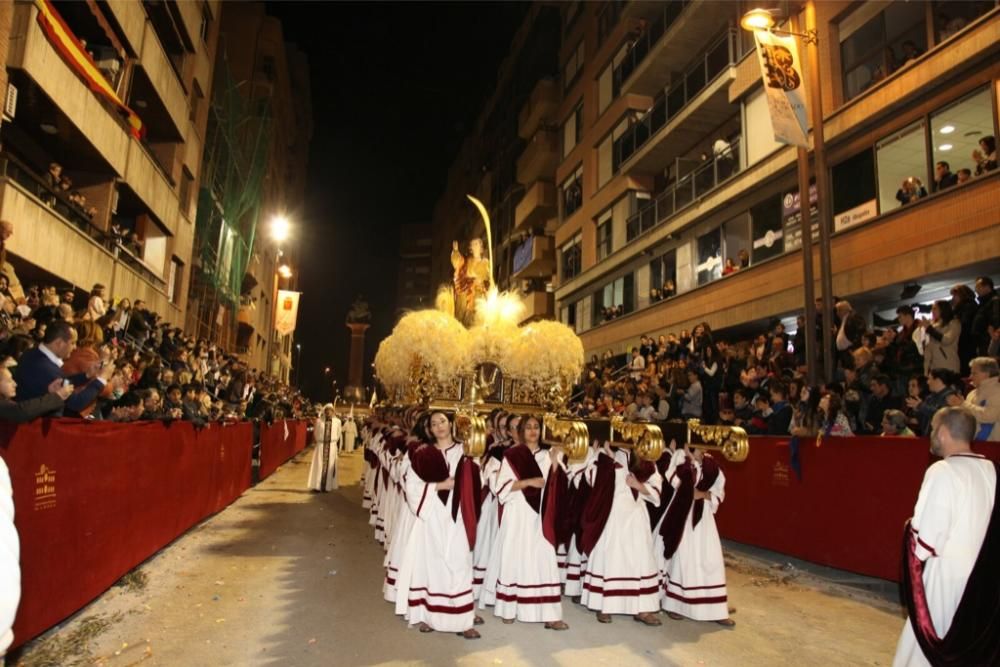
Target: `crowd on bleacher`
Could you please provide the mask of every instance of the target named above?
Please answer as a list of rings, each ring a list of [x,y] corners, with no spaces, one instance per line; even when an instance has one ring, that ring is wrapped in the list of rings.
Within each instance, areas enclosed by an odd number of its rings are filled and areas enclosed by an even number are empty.
[[[1000,391],[997,361],[1000,356],[1000,298],[989,276],[977,278],[974,290],[966,285],[952,287],[950,300],[935,301],[931,307],[900,305],[893,320],[880,320],[874,327],[846,301],[837,299],[831,331],[834,343],[829,353],[835,361],[834,381],[817,386],[808,386],[804,318],[799,315],[797,329],[791,336],[780,321],[774,320],[769,330],[750,340],[731,341],[714,334],[707,322],[676,334],[645,336],[623,357],[610,350],[591,357],[570,406],[577,416],[594,418],[621,415],[634,420],[662,421],[697,418],[703,423],[737,425],[757,435],[929,435],[931,417],[939,407],[965,403],[979,419],[981,439],[1000,440]],[[822,308],[817,307],[816,344],[818,367],[822,370]]]
[[[104,285],[95,284],[86,300],[70,287],[61,291],[51,285],[12,286],[7,273],[0,273],[0,420],[21,422],[42,416],[66,416],[120,422],[144,420],[186,420],[199,424],[224,420],[301,418],[313,409],[295,389],[263,374],[213,343],[190,336],[149,309],[142,300],[108,299]]]

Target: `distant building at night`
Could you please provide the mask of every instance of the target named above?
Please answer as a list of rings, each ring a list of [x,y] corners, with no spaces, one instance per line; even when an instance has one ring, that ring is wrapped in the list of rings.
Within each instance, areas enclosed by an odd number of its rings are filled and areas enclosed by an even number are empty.
[[[308,148],[312,133],[309,67],[304,54],[284,39],[281,21],[266,14],[264,3],[226,3],[222,5],[219,55],[204,154],[205,181],[198,196],[201,202],[195,235],[195,252],[198,262],[190,294],[189,330],[226,346],[250,365],[287,381],[293,360],[294,333],[279,338],[273,330],[277,289],[295,289],[298,278],[296,226],[303,209]],[[279,244],[271,236],[271,223],[277,216],[287,217],[292,230],[288,239]],[[288,265],[291,277],[279,276],[279,268]]]
[[[417,310],[433,306],[436,287],[431,284],[431,265],[432,229],[430,224],[408,224],[401,227],[399,246],[398,281],[396,305],[399,311]]]

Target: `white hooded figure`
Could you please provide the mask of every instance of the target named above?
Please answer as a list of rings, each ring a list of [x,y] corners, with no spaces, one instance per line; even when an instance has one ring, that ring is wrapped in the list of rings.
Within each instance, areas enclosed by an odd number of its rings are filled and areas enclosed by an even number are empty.
[[[350,453],[354,451],[358,431],[356,423],[352,415],[349,415],[344,422],[342,431],[343,439],[343,445],[342,447],[345,452]]]
[[[339,442],[341,437],[341,421],[334,413],[334,408],[332,404],[324,405],[323,414],[316,420],[314,428],[314,449],[308,481],[308,486],[311,490],[325,492],[337,488],[337,458]]]

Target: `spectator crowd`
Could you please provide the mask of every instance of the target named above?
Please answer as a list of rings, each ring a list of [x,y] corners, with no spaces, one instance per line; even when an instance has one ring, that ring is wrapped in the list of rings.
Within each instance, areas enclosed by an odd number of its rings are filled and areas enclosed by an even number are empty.
[[[877,317],[880,326],[873,326],[845,300],[837,300],[831,330],[833,341],[834,381],[818,386],[809,386],[806,380],[806,328],[800,315],[796,332],[790,335],[776,319],[768,331],[751,340],[730,341],[714,334],[707,322],[679,333],[642,337],[623,359],[610,351],[591,357],[569,407],[578,417],[597,418],[621,415],[633,420],[660,421],[697,418],[704,423],[742,426],[751,434],[814,436],[868,434],[929,436],[931,418],[939,407],[964,404],[976,415],[980,428],[978,439],[1000,440],[1000,391],[997,360],[1000,355],[1000,298],[990,277],[983,276],[976,279],[974,289],[962,284],[953,286],[950,299],[936,301],[930,307],[902,305],[891,322]],[[819,315],[814,333],[818,358],[822,356],[823,321]]]

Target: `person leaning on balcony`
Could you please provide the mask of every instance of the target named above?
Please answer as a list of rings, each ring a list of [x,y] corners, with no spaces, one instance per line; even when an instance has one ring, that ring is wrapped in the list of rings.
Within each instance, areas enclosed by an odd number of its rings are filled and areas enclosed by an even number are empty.
[[[14,267],[7,261],[6,250],[7,242],[14,233],[14,223],[8,220],[0,220],[0,273],[3,273],[8,279],[8,288],[12,297],[17,301],[25,297],[23,288],[16,274]]]
[[[960,396],[955,395],[948,397],[948,404],[953,407],[963,405],[976,418],[977,426],[976,440],[985,441],[1000,441],[1000,368],[996,359],[989,357],[977,357],[970,362],[971,381],[975,389],[962,401]]]
[[[932,368],[943,368],[960,374],[960,360],[958,352],[958,346],[961,330],[961,324],[954,316],[951,303],[945,300],[937,300],[932,307],[932,321],[921,319],[919,325],[924,331],[924,366],[925,374],[929,373]]]

